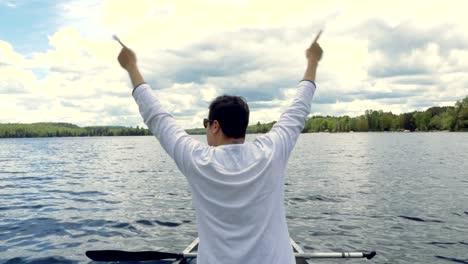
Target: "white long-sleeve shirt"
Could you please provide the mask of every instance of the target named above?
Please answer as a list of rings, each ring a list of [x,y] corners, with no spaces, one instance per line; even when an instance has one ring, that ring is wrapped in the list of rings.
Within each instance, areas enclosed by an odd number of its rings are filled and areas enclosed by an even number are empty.
[[[172,157],[180,170],[187,179],[191,189],[196,216],[200,241],[198,251],[197,264],[247,264],[270,263],[285,264],[296,263],[290,242],[284,207],[284,188],[286,165],[291,152],[310,112],[311,101],[316,88],[312,82],[303,81],[298,84],[297,94],[291,105],[267,134],[259,136],[250,142],[212,147],[191,138],[182,128],[177,125],[172,115],[165,111],[158,100],[153,94],[149,85],[143,84],[136,88],[133,94],[145,123],[158,140],[167,153]]]

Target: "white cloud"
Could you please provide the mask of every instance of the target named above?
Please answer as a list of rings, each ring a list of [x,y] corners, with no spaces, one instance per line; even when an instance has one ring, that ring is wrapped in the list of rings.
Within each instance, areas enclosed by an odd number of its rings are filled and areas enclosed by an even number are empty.
[[[17,6],[17,4],[15,2],[11,1],[2,1],[4,0],[0,1],[0,5],[3,5],[9,8],[16,8]]]
[[[251,105],[251,123],[277,120],[294,94],[294,85],[301,79],[305,66],[304,51],[319,28],[326,27],[320,41],[325,53],[318,71],[318,88],[312,109],[314,113],[334,115],[358,115],[371,108],[397,113],[419,109],[460,99],[466,95],[468,80],[465,73],[468,67],[468,34],[465,30],[468,24],[464,9],[465,1],[452,1],[450,5],[442,1],[331,1],[327,2],[246,0],[240,1],[189,0],[165,1],[134,1],[131,5],[125,0],[100,1],[87,0],[62,2],[56,7],[60,18],[55,21],[59,29],[49,36],[49,49],[32,54],[19,54],[8,42],[0,40],[0,83],[2,122],[66,121],[83,125],[118,124],[142,125],[132,98],[128,77],[117,63],[116,58],[120,48],[110,37],[116,32],[126,44],[137,52],[139,64],[146,79],[155,89],[164,106],[175,115],[179,123],[185,127],[201,127],[201,118],[206,117],[211,100],[224,93],[238,94],[246,97]]]
[[[13,46],[9,43],[5,41],[0,40],[0,67],[11,66],[23,67],[26,66],[26,62],[23,56],[19,53],[15,52]]]

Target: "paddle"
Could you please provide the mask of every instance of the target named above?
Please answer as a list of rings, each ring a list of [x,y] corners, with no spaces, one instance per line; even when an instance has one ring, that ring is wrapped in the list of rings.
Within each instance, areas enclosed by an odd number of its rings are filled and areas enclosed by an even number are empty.
[[[170,253],[166,252],[150,251],[146,251],[134,252],[115,250],[94,250],[92,251],[87,251],[86,254],[87,257],[94,261],[147,261],[152,260],[175,259],[180,259],[184,258],[184,254]]]
[[[114,40],[116,40],[119,44],[120,42],[120,44],[123,48],[127,48],[122,42],[117,35],[114,35],[112,36]]]
[[[363,258],[372,259],[376,254],[375,250],[371,252],[327,252],[319,253],[321,252],[315,253],[295,253],[295,257],[310,258]]]
[[[148,251],[134,252],[115,250],[97,250],[93,251],[87,251],[86,254],[87,257],[94,261],[149,261],[153,260],[174,259],[190,258],[194,258],[198,255],[195,253],[187,253],[183,254],[153,251]],[[315,253],[295,253],[295,257],[306,258],[363,258],[372,259],[376,254],[375,250],[371,252],[337,252]]]

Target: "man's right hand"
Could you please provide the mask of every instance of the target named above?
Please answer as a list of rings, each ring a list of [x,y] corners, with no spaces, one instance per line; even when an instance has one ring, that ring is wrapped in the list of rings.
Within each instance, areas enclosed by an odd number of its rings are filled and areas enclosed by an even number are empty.
[[[304,74],[303,80],[306,80],[315,81],[318,63],[322,57],[323,51],[319,44],[318,45],[318,40],[322,32],[323,31],[320,31],[315,38],[311,45],[306,51],[306,57],[308,61],[307,66],[307,68]]]
[[[306,57],[309,62],[313,62],[317,63],[321,59],[323,52],[323,51],[319,44],[318,45],[318,40],[322,32],[323,31],[320,31],[315,38],[311,45],[306,51]]]

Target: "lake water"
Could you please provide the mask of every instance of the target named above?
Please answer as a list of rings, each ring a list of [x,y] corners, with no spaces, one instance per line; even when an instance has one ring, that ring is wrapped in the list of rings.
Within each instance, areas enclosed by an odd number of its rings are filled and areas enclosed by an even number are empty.
[[[289,163],[286,191],[287,217],[291,236],[308,252],[375,250],[379,253],[373,260],[314,260],[317,263],[468,263],[468,133],[349,133],[345,134],[309,134],[301,135]],[[90,138],[60,138],[0,139],[0,263],[89,263],[83,252],[93,249],[160,250],[180,253],[197,235],[195,217],[187,182],[153,137],[94,137]],[[196,136],[199,140],[204,141],[204,136]]]

